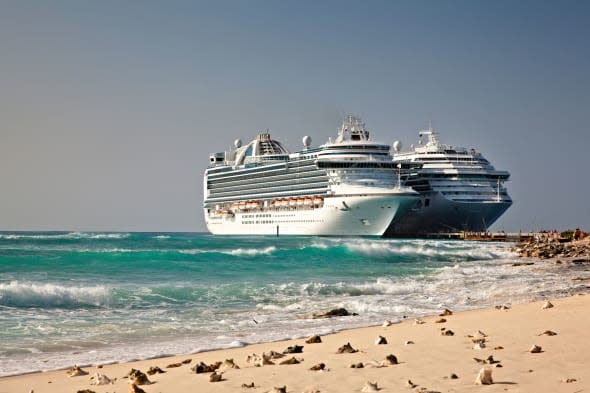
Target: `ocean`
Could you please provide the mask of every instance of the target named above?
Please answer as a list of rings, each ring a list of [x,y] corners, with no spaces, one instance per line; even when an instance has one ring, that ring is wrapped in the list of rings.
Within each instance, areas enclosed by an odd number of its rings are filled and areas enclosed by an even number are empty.
[[[517,259],[512,243],[477,242],[450,240],[296,237],[221,237],[198,233],[152,233],[0,232],[0,376],[69,367],[74,363],[81,365],[102,364],[247,345],[251,343],[326,334],[348,328],[380,324],[387,319],[394,321],[436,313],[446,306],[458,311],[566,295],[574,291],[571,282],[551,268],[512,265]],[[312,313],[331,309],[342,306],[358,316],[313,320]]]

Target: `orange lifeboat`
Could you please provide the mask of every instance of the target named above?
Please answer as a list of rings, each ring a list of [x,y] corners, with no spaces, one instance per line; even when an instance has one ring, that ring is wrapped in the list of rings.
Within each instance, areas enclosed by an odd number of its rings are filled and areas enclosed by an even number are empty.
[[[289,206],[291,207],[295,207],[297,204],[297,199],[295,198],[291,198],[293,199],[289,199]]]
[[[306,197],[304,200],[304,205],[306,206],[310,206],[314,203],[313,202],[312,198]]]

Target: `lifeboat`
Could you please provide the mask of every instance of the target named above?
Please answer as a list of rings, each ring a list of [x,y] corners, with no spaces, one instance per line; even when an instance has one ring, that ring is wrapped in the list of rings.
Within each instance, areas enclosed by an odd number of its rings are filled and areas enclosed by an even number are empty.
[[[297,206],[303,206],[304,204],[304,198],[298,198],[297,201]]]
[[[243,202],[239,202],[239,209],[243,210],[246,209],[247,204],[245,203],[247,202],[241,201]]]
[[[289,204],[288,200],[284,199],[280,201],[280,206],[283,207],[288,207]]]
[[[323,201],[323,198],[321,197],[314,197],[313,200],[313,204],[316,205],[321,205]]]
[[[295,207],[297,204],[297,199],[295,198],[291,199],[289,199],[289,206],[291,207]]]
[[[306,197],[304,200],[304,205],[306,206],[310,206],[314,203],[313,202],[312,198]]]
[[[219,214],[220,214],[222,218],[227,218],[234,217],[234,213],[231,210],[225,209],[221,210],[220,209]]]

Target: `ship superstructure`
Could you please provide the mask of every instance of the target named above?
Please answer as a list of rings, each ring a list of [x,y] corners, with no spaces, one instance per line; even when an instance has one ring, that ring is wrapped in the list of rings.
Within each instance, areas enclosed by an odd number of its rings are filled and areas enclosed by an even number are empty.
[[[503,183],[509,179],[509,172],[496,169],[482,154],[474,149],[446,145],[439,142],[438,134],[430,127],[418,133],[420,138],[427,137],[426,143],[420,143],[409,151],[401,151],[401,143],[395,142],[394,162],[401,168],[401,179],[404,185],[409,186],[419,192],[421,197],[417,204],[405,215],[394,221],[386,232],[385,236],[431,234],[448,232],[471,231],[479,232],[486,231],[513,203]]]
[[[394,171],[395,166],[388,145],[372,141],[363,121],[349,114],[342,124],[335,139],[315,148],[310,147],[312,138],[303,137],[304,149],[291,154],[280,142],[272,139],[268,131],[259,134],[255,139],[243,146],[240,140],[236,140],[235,149],[210,155],[210,164],[204,174],[204,215],[208,230],[213,234],[302,235],[342,235],[381,236],[394,218],[408,211],[418,201],[418,194],[409,187],[401,186]]]

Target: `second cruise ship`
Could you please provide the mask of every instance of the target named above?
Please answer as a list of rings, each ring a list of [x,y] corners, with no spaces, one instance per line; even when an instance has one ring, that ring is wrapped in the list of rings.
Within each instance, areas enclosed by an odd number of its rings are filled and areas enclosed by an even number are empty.
[[[394,143],[394,161],[401,170],[401,182],[419,192],[421,197],[415,206],[405,215],[394,221],[385,234],[386,236],[438,234],[452,232],[484,232],[511,206],[512,201],[503,183],[509,179],[509,172],[496,169],[480,152],[470,149],[442,144],[439,140],[438,133],[430,128],[419,132],[419,136],[427,138],[426,143],[420,143],[408,151],[402,151],[400,142]]]
[[[311,141],[309,137],[303,137],[304,149],[291,154],[280,142],[273,140],[268,132],[260,133],[254,140],[243,146],[240,140],[235,140],[235,150],[212,154],[204,176],[204,215],[208,230],[214,234],[241,235],[313,235],[336,236],[381,236],[394,219],[406,213],[420,199],[417,192],[398,183],[389,145],[373,141],[361,120],[350,115],[344,120],[335,139],[315,148],[310,147]]]

